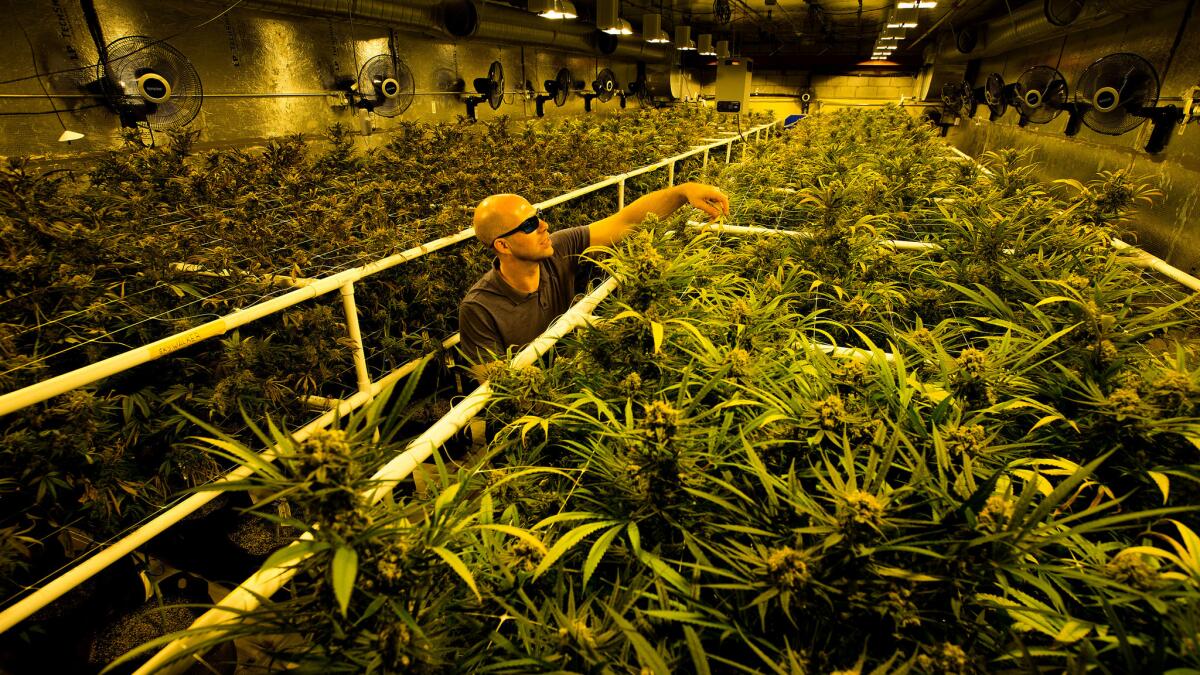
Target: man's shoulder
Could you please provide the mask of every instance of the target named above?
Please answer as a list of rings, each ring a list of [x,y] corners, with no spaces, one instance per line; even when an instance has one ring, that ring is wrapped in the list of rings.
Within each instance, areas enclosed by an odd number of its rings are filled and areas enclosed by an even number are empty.
[[[559,258],[577,256],[590,246],[590,231],[588,226],[584,225],[556,231],[550,234],[555,250],[554,257]]]
[[[503,297],[503,292],[495,279],[496,271],[490,268],[486,273],[479,278],[465,293],[461,304],[465,305],[471,303],[486,304],[488,299],[498,295]]]

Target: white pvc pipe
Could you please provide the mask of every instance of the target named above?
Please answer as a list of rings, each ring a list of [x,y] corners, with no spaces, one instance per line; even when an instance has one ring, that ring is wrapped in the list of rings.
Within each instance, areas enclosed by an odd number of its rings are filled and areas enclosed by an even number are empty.
[[[340,288],[346,320],[347,331],[352,350],[352,357],[356,373],[357,388],[359,392],[368,392],[371,387],[371,378],[368,369],[365,354],[365,349],[359,325],[359,318],[354,295],[354,282],[348,282]]]
[[[960,158],[966,160],[970,162],[977,163],[977,160],[959,149],[951,145],[947,144],[947,147],[955,154]]]
[[[343,399],[330,398],[316,395],[301,396],[300,402],[307,407],[320,410],[326,410],[341,404]]]
[[[823,352],[837,357],[850,358],[862,362],[867,362],[872,358],[873,352],[859,348],[843,347],[822,343],[811,343],[816,347]],[[895,361],[895,355],[890,352],[881,352],[885,360],[890,363]]]
[[[90,557],[0,613],[0,634],[6,631],[93,576],[130,553],[202,507],[221,493],[217,489],[193,494],[116,542],[98,551]],[[431,353],[407,363],[372,384],[369,391],[357,393],[293,433],[291,438],[301,441],[366,403],[388,386],[399,381],[436,356]],[[243,480],[254,474],[253,469],[244,465],[235,468],[218,480],[216,484]],[[269,462],[274,460],[277,447],[272,447],[263,451],[260,456]],[[441,344],[448,350],[459,342],[459,335],[455,334]]]
[[[278,285],[301,287],[309,285],[317,280],[316,279],[301,277],[292,277],[284,275],[266,274],[259,275],[243,275],[247,278],[262,281]],[[220,278],[229,278],[235,275],[228,270],[211,271],[200,265],[188,263],[173,263],[169,266],[174,270],[189,272],[201,276]]]
[[[1194,291],[1200,291],[1200,279],[1181,270],[1171,265],[1165,261],[1139,248],[1129,244],[1117,238],[1112,238],[1111,243],[1116,250],[1132,253],[1130,262],[1136,265],[1152,269],[1170,278]]]
[[[299,563],[308,556],[302,556],[282,567],[260,570],[224,597],[219,604],[196,620],[190,627],[191,635],[171,642],[135,671],[135,675],[144,675],[183,672],[191,663],[179,657],[193,645],[213,638],[225,630],[223,625],[260,606],[261,601],[280,589],[295,573]],[[372,480],[379,483],[363,495],[371,503],[375,503],[391,492],[399,481],[405,478],[447,440],[464,427],[481,410],[491,395],[490,383],[484,382],[420,436],[408,444],[403,452],[377,471]],[[610,278],[555,321],[544,333],[523,349],[511,362],[511,367],[524,367],[530,365],[564,335],[589,321],[593,310],[617,285],[616,278]],[[204,627],[212,630],[200,632]]]

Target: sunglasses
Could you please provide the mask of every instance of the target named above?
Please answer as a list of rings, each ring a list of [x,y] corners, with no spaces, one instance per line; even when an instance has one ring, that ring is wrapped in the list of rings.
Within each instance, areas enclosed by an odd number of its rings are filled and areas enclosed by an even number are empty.
[[[499,235],[496,239],[504,238],[519,232],[527,234],[531,234],[535,232],[540,228],[540,209],[532,216],[523,221],[511,230],[503,234]]]

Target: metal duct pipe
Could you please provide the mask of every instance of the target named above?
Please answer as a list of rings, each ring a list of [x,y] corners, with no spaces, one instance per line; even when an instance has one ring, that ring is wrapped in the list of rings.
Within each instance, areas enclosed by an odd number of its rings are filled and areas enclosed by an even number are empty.
[[[594,54],[597,49],[597,35],[604,35],[591,26],[572,21],[555,22],[542,19],[522,10],[469,0],[405,0],[401,3],[390,0],[245,0],[240,7],[299,16],[316,16],[334,18],[353,18],[357,22],[390,26],[436,37],[471,37],[486,41],[510,42]],[[614,36],[604,36],[614,38],[615,46],[608,42],[603,53],[619,58],[662,62],[668,58],[668,51],[648,46],[635,37],[617,41]]]
[[[1079,16],[1070,25],[1062,27],[1051,24],[1046,18],[1043,3],[1034,2],[986,23],[981,27],[979,39],[975,47],[964,54],[951,45],[942,50],[941,59],[946,62],[959,62],[998,55],[1022,46],[1034,44],[1078,31],[1092,29],[1112,23],[1126,16],[1140,13],[1168,4],[1172,0],[1131,0],[1125,3],[1096,1],[1086,3]]]
[[[244,0],[238,7],[297,16],[343,18],[352,17],[357,22],[415,29],[426,34],[445,36],[440,24],[442,0],[406,0],[402,2],[390,2],[386,0]]]
[[[479,4],[469,1],[451,0],[442,4],[442,17],[447,28],[453,25],[467,25],[460,13],[473,11],[478,19],[472,32],[454,32],[457,37],[470,37],[483,41],[505,42],[589,53],[601,52],[619,58],[659,61],[669,58],[666,50],[650,47],[637,38],[620,39],[600,32],[593,26],[573,21],[547,21],[515,8],[491,4]]]

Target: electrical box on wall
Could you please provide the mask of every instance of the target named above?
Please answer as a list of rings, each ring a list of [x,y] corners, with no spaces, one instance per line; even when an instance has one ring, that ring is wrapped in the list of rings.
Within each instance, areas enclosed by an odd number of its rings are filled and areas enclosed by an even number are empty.
[[[748,109],[751,87],[751,80],[753,69],[753,64],[752,60],[740,57],[723,59],[719,61],[717,70],[716,93],[716,108],[718,112],[738,113]]]

